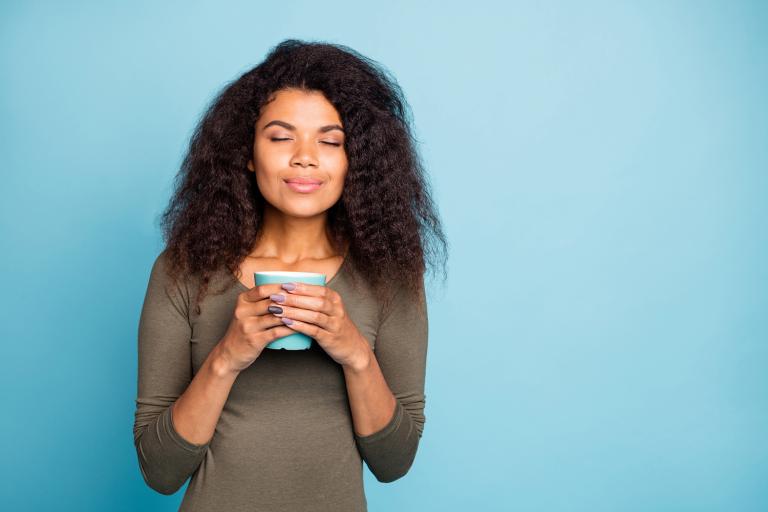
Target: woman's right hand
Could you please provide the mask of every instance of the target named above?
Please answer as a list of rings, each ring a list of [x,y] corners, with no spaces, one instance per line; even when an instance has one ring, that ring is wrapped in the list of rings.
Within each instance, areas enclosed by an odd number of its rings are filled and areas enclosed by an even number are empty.
[[[225,364],[230,371],[239,372],[251,365],[260,355],[265,346],[279,338],[287,336],[296,331],[284,325],[280,317],[275,316],[267,309],[272,302],[270,295],[275,294],[285,294],[280,283],[258,285],[239,294],[232,318],[226,333],[217,346],[225,360]]]

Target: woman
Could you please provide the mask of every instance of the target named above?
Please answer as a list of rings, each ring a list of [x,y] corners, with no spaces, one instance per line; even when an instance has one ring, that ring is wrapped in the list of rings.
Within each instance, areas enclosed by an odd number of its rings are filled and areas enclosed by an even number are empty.
[[[413,462],[424,425],[427,319],[424,274],[431,241],[442,250],[447,245],[426,186],[406,115],[406,103],[397,84],[371,61],[344,46],[287,40],[276,46],[262,63],[240,77],[216,98],[193,135],[171,203],[162,219],[166,246],[153,265],[139,323],[139,367],[134,436],[141,472],[148,485],[162,494],[173,494],[191,477],[180,510],[314,510],[367,511],[362,474],[362,460],[381,483],[402,478]],[[254,286],[253,273],[264,269],[326,273],[327,286],[295,283]],[[270,342],[294,332],[302,332],[315,339],[309,351],[264,350]]]

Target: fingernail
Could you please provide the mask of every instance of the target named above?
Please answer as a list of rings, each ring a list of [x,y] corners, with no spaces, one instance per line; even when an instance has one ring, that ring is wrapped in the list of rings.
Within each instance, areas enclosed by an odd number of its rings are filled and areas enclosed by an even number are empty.
[[[291,325],[293,322],[293,320],[284,317],[280,319],[287,325]]]
[[[273,294],[271,295],[270,296],[271,300],[276,301],[274,302],[279,302],[281,303],[285,301],[285,299],[284,295],[280,294]]]
[[[281,307],[277,306],[269,306],[268,309],[268,311],[272,313],[279,314],[283,313],[283,309]]]
[[[297,286],[293,283],[284,283],[280,286],[282,286],[282,288],[288,291],[291,291],[295,289],[296,287]]]

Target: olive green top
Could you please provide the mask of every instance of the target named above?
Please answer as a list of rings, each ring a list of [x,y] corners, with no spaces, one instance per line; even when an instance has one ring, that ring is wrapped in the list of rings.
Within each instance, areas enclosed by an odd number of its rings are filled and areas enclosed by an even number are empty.
[[[404,476],[412,465],[424,427],[424,390],[428,329],[424,289],[419,303],[409,302],[402,286],[386,311],[347,258],[327,285],[339,293],[350,317],[372,347],[386,381],[398,401],[391,421],[378,432],[362,437],[355,434],[343,370],[314,340],[310,349],[296,351],[264,349],[254,363],[237,376],[210,442],[195,446],[180,436],[171,422],[170,407],[185,390],[208,355],[228,329],[238,295],[248,288],[227,271],[219,271],[211,280],[199,316],[191,305],[198,281],[188,278],[175,285],[167,275],[166,251],[161,252],[152,268],[138,326],[138,383],[134,429],[134,438],[141,474],[151,488],[162,494],[175,494],[191,476],[180,511],[310,511],[358,512],[367,510],[362,471],[363,460],[379,482],[391,482]]]

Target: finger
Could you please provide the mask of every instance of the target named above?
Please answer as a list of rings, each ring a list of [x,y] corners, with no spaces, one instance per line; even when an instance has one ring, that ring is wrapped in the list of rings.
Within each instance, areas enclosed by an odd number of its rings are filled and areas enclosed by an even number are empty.
[[[329,331],[331,317],[324,313],[316,311],[297,308],[272,303],[269,308],[269,312],[276,317],[288,318],[292,320],[298,320],[307,323],[311,323]]]
[[[268,314],[258,318],[259,326],[259,330],[263,330],[262,331],[277,327],[285,327],[285,324],[283,323],[281,318],[270,314]]]
[[[253,302],[257,302],[273,294],[284,293],[286,292],[281,288],[281,283],[272,283],[266,284],[258,285],[240,294],[246,301]]]
[[[272,340],[270,342],[278,339],[284,337],[288,336],[296,332],[284,325],[280,325],[263,331],[262,335]]]
[[[274,294],[270,296],[271,300],[280,306],[288,306],[320,312],[330,316],[334,313],[334,304],[325,296],[316,296],[296,295],[284,293]]]
[[[330,334],[329,332],[313,324],[300,321],[284,317],[280,319],[290,328],[295,331],[300,332],[320,341],[324,341]]]
[[[324,297],[336,292],[324,285],[318,285],[301,282],[290,282],[282,284],[282,289],[292,294],[303,295],[318,297]]]
[[[269,297],[253,302],[249,301],[245,294],[247,292],[243,292],[240,296],[234,312],[235,317],[241,319],[251,317],[256,317],[270,314],[269,307],[272,303]]]
[[[245,316],[240,318],[241,328],[244,333],[259,333],[274,327],[282,325],[280,319],[270,314],[258,316]]]

